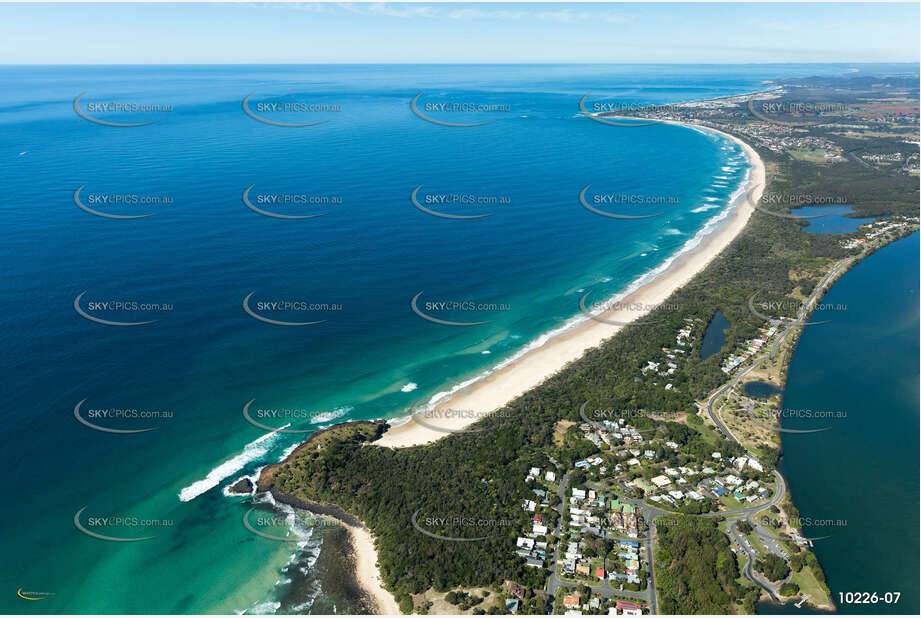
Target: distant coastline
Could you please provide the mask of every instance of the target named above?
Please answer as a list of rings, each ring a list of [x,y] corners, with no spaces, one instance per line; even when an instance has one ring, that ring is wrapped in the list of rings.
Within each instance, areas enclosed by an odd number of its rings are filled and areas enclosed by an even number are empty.
[[[589,350],[615,335],[623,327],[587,320],[525,354],[506,366],[446,398],[435,410],[445,410],[448,406],[486,413],[491,412],[538,385]],[[754,210],[747,198],[759,199],[765,184],[765,167],[758,153],[741,139],[716,129],[687,123],[669,122],[689,128],[718,134],[740,145],[751,167],[737,197],[725,210],[732,214],[719,228],[704,237],[698,246],[674,259],[662,273],[624,296],[623,303],[660,304],[699,273],[733,241],[745,227]],[[337,507],[299,499],[271,487],[271,473],[277,464],[263,470],[259,480],[259,491],[270,491],[277,501],[335,519],[348,528],[355,554],[356,579],[373,600],[381,614],[399,614],[400,610],[392,593],[384,588],[377,566],[377,553],[370,531],[357,518]],[[438,423],[449,431],[439,430],[412,420],[395,427],[387,426],[382,436],[372,442],[373,446],[395,448],[427,444],[482,418],[460,415]],[[614,309],[600,315],[606,320],[630,322],[647,313]],[[321,431],[299,446],[284,461],[309,444]]]

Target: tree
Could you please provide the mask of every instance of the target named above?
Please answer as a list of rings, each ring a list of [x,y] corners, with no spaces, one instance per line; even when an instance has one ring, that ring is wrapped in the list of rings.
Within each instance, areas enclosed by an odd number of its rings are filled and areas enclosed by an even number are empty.
[[[798,585],[792,582],[787,582],[780,586],[779,591],[780,595],[787,597],[793,596],[798,593],[800,589]]]
[[[764,558],[760,559],[756,562],[756,568],[762,573],[771,581],[778,581],[784,579],[790,571],[790,570],[783,558],[774,554],[767,554]]]

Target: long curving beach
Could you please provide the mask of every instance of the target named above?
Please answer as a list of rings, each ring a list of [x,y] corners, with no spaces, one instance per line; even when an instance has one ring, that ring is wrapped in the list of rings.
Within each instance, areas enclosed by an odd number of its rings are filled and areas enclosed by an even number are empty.
[[[450,410],[465,411],[461,414],[444,413],[437,421],[438,428],[434,428],[435,421],[420,423],[414,419],[388,430],[375,444],[381,447],[400,448],[425,444],[443,437],[448,433],[460,430],[540,384],[572,362],[617,333],[623,326],[588,319],[563,332],[487,376],[474,382],[441,401],[435,406],[433,415]],[[763,192],[765,181],[765,170],[763,162],[755,150],[738,138],[719,130],[692,124],[666,121],[693,129],[717,133],[742,146],[751,167],[746,185],[730,206],[731,214],[717,229],[703,238],[697,247],[680,256],[665,270],[621,299],[616,307],[595,316],[608,321],[628,323],[638,319],[648,312],[634,307],[653,307],[664,302],[675,291],[687,283],[732,242],[745,226],[754,210],[748,198],[757,203]]]

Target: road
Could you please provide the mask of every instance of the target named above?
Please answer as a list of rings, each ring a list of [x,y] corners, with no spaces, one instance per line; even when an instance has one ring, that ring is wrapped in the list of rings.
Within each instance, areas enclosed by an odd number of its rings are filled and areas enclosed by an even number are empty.
[[[754,526],[756,535],[767,548],[787,560],[787,556],[775,538],[766,533],[759,525],[750,519],[753,514],[780,503],[786,494],[785,478],[777,471],[773,470],[776,488],[771,500],[766,503],[725,511],[700,514],[705,517],[727,517],[727,529],[730,537],[749,558],[742,572],[745,577],[767,592],[773,600],[778,601],[776,594],[778,587],[787,580],[774,584],[761,579],[752,568],[757,554],[749,542],[736,528],[738,521],[744,517]],[[741,444],[719,418],[714,408],[715,401],[733,388],[747,375],[776,353],[778,345],[796,328],[800,327],[817,299],[823,294],[830,280],[837,276],[842,268],[850,262],[861,259],[864,254],[839,260],[817,286],[804,304],[797,318],[788,324],[775,339],[768,354],[761,357],[736,374],[730,381],[712,394],[707,402],[708,414],[720,431],[731,441]],[[646,590],[641,592],[615,590],[608,581],[587,586],[594,592],[606,598],[618,595],[646,600],[652,614],[657,614],[653,560],[653,550],[655,539],[655,517],[676,514],[653,506],[639,500],[619,496],[620,500],[632,504],[640,509],[647,528],[645,547],[648,582]],[[559,516],[554,531],[557,544],[549,565],[551,571],[545,590],[554,597],[561,585],[574,585],[561,581],[556,571],[563,542],[561,537],[563,508],[569,478],[568,473],[562,476],[557,494],[561,503],[555,508]],[[605,490],[599,483],[585,483],[589,487],[596,490]],[[746,450],[750,457],[757,458]]]
[[[707,411],[711,419],[717,427],[729,440],[741,444],[721,420],[714,408],[715,402],[734,387],[748,374],[776,354],[778,345],[796,328],[802,326],[814,303],[827,291],[826,287],[831,280],[835,278],[846,265],[863,257],[865,252],[857,256],[845,258],[837,262],[816,287],[802,307],[796,319],[788,324],[772,343],[769,353],[762,356],[740,371],[725,385],[713,393],[707,401]],[[747,548],[749,559],[743,571],[745,577],[766,591],[777,602],[776,591],[783,582],[772,584],[763,580],[757,576],[752,568],[755,558],[754,550],[749,543],[736,529],[738,517],[743,515],[755,528],[755,533],[768,549],[787,560],[788,557],[775,538],[769,535],[757,524],[751,521],[751,515],[781,502],[786,492],[785,478],[777,471],[773,471],[777,488],[774,495],[768,503],[719,513],[707,513],[707,517],[721,515],[731,519],[726,523],[731,538],[739,544],[741,548]],[[746,450],[749,457],[756,457]]]
[[[563,515],[563,508],[566,498],[566,491],[570,476],[566,473],[562,476],[557,494],[560,499],[560,504],[555,509],[559,516],[553,533],[557,541],[556,547],[549,565],[550,572],[545,589],[550,596],[555,597],[559,588],[564,585],[573,586],[583,584],[589,587],[593,594],[597,593],[607,599],[615,596],[633,598],[646,601],[652,615],[657,613],[657,605],[652,568],[652,544],[654,540],[654,526],[652,522],[652,517],[647,517],[644,510],[644,519],[647,523],[648,527],[646,539],[646,562],[648,570],[648,585],[645,591],[620,590],[613,587],[607,580],[602,583],[592,584],[585,582],[572,583],[561,581],[557,571],[557,567],[564,540],[561,536]],[[655,510],[645,505],[638,504],[639,507]],[[589,487],[595,484],[587,483]]]
[[[748,579],[767,592],[772,600],[779,603],[776,593],[779,584],[775,586],[766,581],[761,579],[754,571],[753,566],[758,556],[758,552],[744,536],[738,531],[736,527],[738,520],[732,520],[727,523],[727,531],[732,542],[739,546],[739,550],[747,557],[747,561],[742,570],[743,575]]]

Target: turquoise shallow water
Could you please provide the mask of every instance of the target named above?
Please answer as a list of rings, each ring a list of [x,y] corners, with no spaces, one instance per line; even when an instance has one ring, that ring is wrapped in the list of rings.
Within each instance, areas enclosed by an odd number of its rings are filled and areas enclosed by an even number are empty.
[[[39,602],[3,596],[2,611],[115,613],[232,612],[255,608],[288,612],[360,611],[362,601],[325,574],[340,567],[322,554],[325,536],[290,513],[269,511],[256,527],[282,536],[300,530],[301,543],[276,542],[249,533],[241,519],[252,505],[221,493],[229,483],[275,461],[317,428],[340,420],[400,417],[463,380],[476,376],[577,315],[580,295],[610,296],[666,262],[721,212],[747,171],[739,148],[711,135],[672,126],[614,130],[577,115],[582,94],[647,103],[696,99],[757,90],[762,79],[815,72],[815,67],[346,67],[0,67],[0,151],[7,177],[0,217],[9,238],[0,249],[7,270],[0,323],[6,359],[2,465],[16,479],[17,497],[0,511],[5,556],[0,572],[5,589],[49,593]],[[487,126],[459,130],[427,123],[410,113],[409,100],[421,91],[425,97],[510,105]],[[261,124],[242,113],[241,100],[251,91],[262,101],[306,100],[328,106],[323,125],[298,129]],[[581,207],[577,195],[589,183],[594,193],[672,197],[662,217],[631,221],[603,218]],[[502,196],[487,219],[460,221],[431,216],[413,207],[409,193],[421,184],[425,194]],[[252,184],[256,195],[336,196],[318,219],[286,220],[257,215],[244,205],[241,193]],[[172,106],[168,113],[96,113],[102,119],[159,122],[138,128],[105,128],[76,116],[72,99],[86,91],[82,105],[115,100]],[[410,300],[421,291],[426,300],[503,304],[503,311],[434,311],[442,320],[491,322],[481,327],[457,328],[424,321],[410,310]],[[93,201],[93,208],[115,214],[153,212],[156,216],[125,221],[98,217],[77,208],[73,195],[81,185],[85,202],[106,195],[167,196],[148,210]],[[241,304],[251,292],[253,303],[283,301],[326,303],[326,309],[262,313],[284,321],[325,321],[304,328],[270,325],[247,316]],[[166,410],[167,418],[100,418],[93,409]],[[150,312],[108,311],[93,304],[107,301],[157,303],[170,309]],[[297,434],[273,434],[244,420],[242,407],[252,400],[263,425],[300,430]],[[73,303],[82,292],[79,308],[109,321],[159,321],[139,327],[106,326],[78,316]],[[155,430],[131,435],[97,432],[74,419],[78,402],[81,416],[107,428]],[[154,537],[136,542],[105,541],[80,533],[73,522],[91,531],[113,537]],[[276,214],[303,214],[305,206],[289,203]]]

